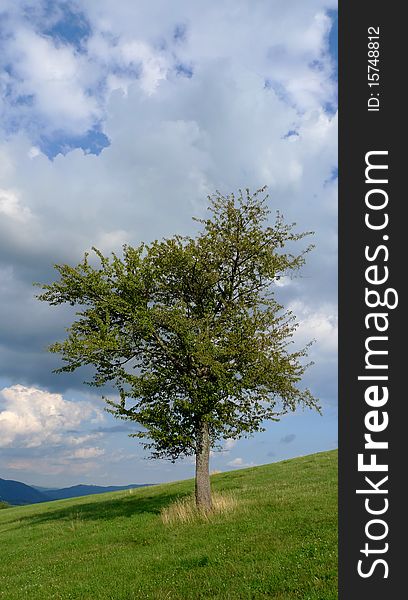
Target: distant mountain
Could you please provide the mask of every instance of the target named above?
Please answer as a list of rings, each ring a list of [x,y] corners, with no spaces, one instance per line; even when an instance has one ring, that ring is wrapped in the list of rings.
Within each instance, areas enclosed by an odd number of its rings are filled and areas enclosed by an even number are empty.
[[[101,486],[80,484],[72,487],[51,490],[47,490],[46,495],[53,500],[83,496],[90,495],[131,489],[135,488],[144,487],[152,484],[133,484],[126,486]]]
[[[47,492],[51,490],[55,490],[59,488],[54,487],[50,488],[46,487],[32,485],[32,486],[29,487],[32,487],[37,490],[46,494],[47,494]]]
[[[5,501],[12,505],[22,505],[43,502],[60,499],[77,497],[108,492],[126,490],[146,486],[152,484],[132,484],[125,486],[107,486],[85,485],[82,484],[62,489],[36,487],[27,485],[21,482],[10,480],[5,480],[0,478],[0,501]]]
[[[21,482],[10,480],[5,480],[0,478],[0,500],[5,501],[12,505],[20,505],[36,503],[48,501],[50,499],[43,493]]]

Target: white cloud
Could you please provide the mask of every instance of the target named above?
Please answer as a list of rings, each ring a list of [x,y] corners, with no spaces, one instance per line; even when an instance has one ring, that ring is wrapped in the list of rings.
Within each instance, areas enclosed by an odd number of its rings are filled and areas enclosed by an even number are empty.
[[[314,350],[330,356],[337,354],[338,334],[338,320],[336,306],[329,304],[322,304],[316,307],[306,305],[300,301],[294,301],[289,307],[298,316],[299,326],[296,336],[297,340],[302,344],[307,343],[312,339],[316,340],[317,349]]]
[[[77,428],[84,422],[99,422],[103,417],[101,411],[85,401],[74,402],[65,400],[61,394],[52,393],[33,387],[26,387],[22,385],[15,385],[4,388],[0,391],[0,426],[1,434],[0,443],[1,447],[12,447],[33,448],[45,445],[56,445],[67,442],[66,434],[71,430]],[[71,438],[75,441],[75,435]]]
[[[210,451],[210,457],[215,458],[225,457],[225,456],[230,454],[231,450],[236,446],[237,442],[237,440],[231,438],[225,439],[222,444],[222,448],[215,451]]]
[[[14,458],[4,462],[5,467],[12,472],[15,471],[20,472],[15,476],[24,478],[28,477],[30,481],[34,477],[39,475],[48,477],[62,475],[65,477],[71,476],[76,478],[79,476],[86,476],[91,478],[91,481],[98,469],[99,464],[95,461],[86,461],[72,460],[68,458],[63,458],[58,454],[53,457],[38,457],[34,459],[26,458]]]
[[[26,123],[31,108],[33,118],[37,115],[46,131],[60,129],[71,134],[78,134],[86,132],[101,114],[96,99],[87,93],[87,88],[92,85],[92,74],[85,58],[77,54],[73,48],[65,45],[56,45],[52,38],[40,35],[24,26],[18,25],[10,39],[6,49],[7,57],[13,66],[13,77],[9,82],[9,89],[14,101],[12,114],[19,115]]]
[[[81,434],[72,435],[68,434],[64,436],[64,444],[70,446],[79,446],[85,443],[87,443],[95,440],[101,438],[103,434],[100,432],[93,432],[95,433],[85,434],[81,435]],[[102,420],[101,415],[97,420]]]
[[[132,81],[138,81],[141,89],[147,97],[156,94],[165,80],[174,78],[181,64],[199,75],[210,64],[233,61],[243,69],[257,74],[301,113],[310,112],[335,99],[335,88],[331,79],[332,67],[327,41],[331,22],[325,11],[336,6],[335,0],[293,0],[290,5],[259,2],[255,8],[249,0],[224,1],[215,7],[199,5],[183,0],[171,6],[162,1],[154,3],[142,0],[136,4],[130,0],[112,4],[112,0],[93,2],[77,1],[74,11],[89,23],[89,36],[81,40],[81,52],[76,46],[51,35],[49,28],[65,18],[63,6],[55,6],[52,11],[44,1],[24,3],[31,6],[29,13],[9,2],[4,7],[8,27],[13,33],[3,42],[2,53],[5,70],[0,83],[4,89],[3,104],[5,123],[18,123],[25,129],[38,134],[60,132],[77,135],[83,134],[96,123],[104,119],[106,106],[112,93],[119,88],[126,93]]]
[[[29,220],[31,216],[31,212],[29,208],[21,205],[20,199],[16,191],[3,189],[0,189],[0,215],[6,216],[15,221],[20,222],[25,222]]]
[[[66,458],[75,459],[87,459],[96,458],[105,455],[105,450],[101,448],[97,447],[83,447],[85,448],[80,448],[70,453],[66,453]]]
[[[62,480],[58,485],[72,485],[78,483],[78,477],[85,477],[88,481],[93,482],[97,479],[103,484],[111,483],[111,479],[106,480],[106,473],[102,473],[110,465],[115,465],[116,470],[120,469],[121,464],[129,464],[130,459],[135,466],[139,457],[133,453],[127,452],[122,449],[111,449],[107,455],[106,449],[96,446],[88,446],[71,450],[66,447],[70,445],[69,439],[64,438],[64,446],[54,447],[50,444],[43,447],[24,449],[17,454],[17,450],[3,448],[3,454],[0,466],[3,472],[7,472],[10,478],[16,477],[25,481],[35,481],[41,476],[57,478],[61,476]],[[129,482],[129,472],[124,475],[124,483]],[[92,435],[83,440],[82,443],[91,441]],[[72,483],[67,483],[67,477]]]
[[[95,240],[92,245],[98,248],[104,248],[104,252],[109,252],[116,251],[121,248],[127,243],[131,235],[129,232],[122,229],[118,230],[110,231],[104,231],[100,232]],[[91,246],[89,246],[88,251],[91,251]]]
[[[252,462],[245,462],[244,458],[238,457],[234,459],[228,462],[227,461],[227,466],[230,466],[235,468],[242,467],[249,467],[254,466],[256,465]]]
[[[125,69],[130,67],[133,64],[141,63],[142,70],[140,75],[141,81],[141,88],[150,96],[157,88],[160,81],[166,78],[167,65],[164,59],[159,55],[154,53],[144,42],[133,40],[123,43],[119,48],[120,53]]]
[[[233,448],[234,448],[237,443],[237,440],[231,438],[227,438],[224,443],[223,448],[225,451],[229,451]]]
[[[39,155],[41,154],[41,153],[40,149],[36,146],[33,146],[29,149],[28,154],[29,158],[34,158]]]

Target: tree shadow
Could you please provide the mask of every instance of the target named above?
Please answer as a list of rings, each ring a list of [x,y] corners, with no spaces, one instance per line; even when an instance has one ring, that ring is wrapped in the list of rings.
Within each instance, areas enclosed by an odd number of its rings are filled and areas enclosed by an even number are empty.
[[[140,497],[136,494],[129,493],[118,498],[114,498],[107,500],[99,500],[95,497],[94,502],[79,502],[71,505],[53,509],[49,504],[47,510],[39,514],[28,515],[19,519],[20,523],[25,522],[31,525],[47,523],[54,521],[65,521],[69,522],[76,518],[85,521],[91,521],[110,520],[119,517],[131,517],[137,514],[152,514],[156,515],[160,514],[161,509],[170,504],[179,498],[189,494],[189,492],[178,492],[168,493],[164,492],[160,494],[150,494]]]

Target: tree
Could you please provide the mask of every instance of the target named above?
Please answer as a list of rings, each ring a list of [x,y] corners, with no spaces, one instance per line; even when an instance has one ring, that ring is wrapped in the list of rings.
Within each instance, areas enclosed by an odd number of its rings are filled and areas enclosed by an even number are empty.
[[[276,420],[299,405],[319,409],[310,391],[297,387],[307,366],[303,362],[309,347],[290,353],[289,348],[297,323],[294,315],[279,304],[274,297],[273,284],[281,277],[301,267],[311,246],[296,255],[283,250],[286,245],[293,245],[311,232],[295,233],[278,212],[272,226],[268,225],[267,197],[263,188],[252,194],[248,191],[225,197],[218,192],[209,198],[210,218],[196,220],[202,226],[195,238],[180,235],[136,247],[124,246],[122,259],[113,253],[109,258],[94,248],[98,263],[93,266],[87,253],[78,266],[56,265],[60,279],[48,285],[42,285],[43,293],[37,297],[51,305],[68,303],[77,307],[77,318],[68,329],[66,340],[51,345],[50,350],[61,354],[65,365],[56,371],[73,371],[83,365],[93,365],[94,373],[91,385],[114,384],[119,400],[105,399],[111,413],[120,418],[138,422],[143,428],[135,434],[155,457],[165,457],[174,461],[181,456],[196,455],[196,501],[198,508],[211,510],[209,459],[211,447],[220,447],[221,439],[235,439],[262,430],[265,420]]]

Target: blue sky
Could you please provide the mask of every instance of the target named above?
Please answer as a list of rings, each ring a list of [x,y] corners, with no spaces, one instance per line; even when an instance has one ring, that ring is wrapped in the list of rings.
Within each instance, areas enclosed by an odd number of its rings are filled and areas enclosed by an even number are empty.
[[[18,4],[5,0],[0,5],[0,300],[1,306],[0,371],[0,476],[46,486],[70,485],[75,483],[122,484],[179,479],[193,475],[193,462],[148,461],[136,440],[128,438],[129,426],[106,414],[99,396],[83,385],[84,373],[60,376],[51,373],[59,360],[45,351],[48,344],[62,337],[72,315],[68,309],[53,310],[34,301],[32,282],[52,280],[54,262],[76,262],[93,244],[107,252],[145,240],[195,231],[190,217],[204,215],[207,195],[217,189],[227,193],[241,187],[269,186],[272,210],[280,209],[288,220],[295,220],[301,229],[314,229],[316,247],[299,279],[282,281],[276,295],[297,314],[300,325],[295,341],[299,345],[316,338],[310,354],[315,363],[304,379],[323,405],[323,416],[301,411],[272,424],[249,440],[226,441],[224,451],[212,456],[212,469],[224,470],[268,462],[337,447],[337,14],[335,1],[295,0],[287,6],[280,2],[232,0],[211,5],[178,0],[170,9],[167,2],[60,1],[26,0]]]

